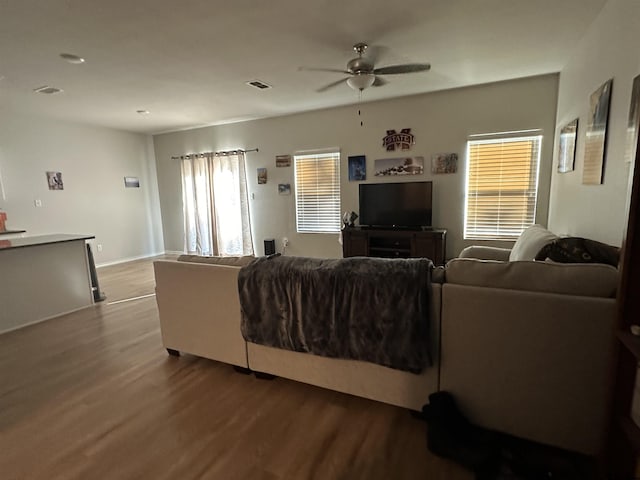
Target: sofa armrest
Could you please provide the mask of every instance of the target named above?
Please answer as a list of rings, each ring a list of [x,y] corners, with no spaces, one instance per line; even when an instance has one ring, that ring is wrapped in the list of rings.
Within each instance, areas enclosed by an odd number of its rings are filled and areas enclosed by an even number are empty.
[[[180,351],[247,368],[246,343],[241,334],[241,314],[237,286],[237,278],[240,267],[159,260],[154,262],[156,286],[156,299],[158,307],[163,344],[166,348]]]
[[[502,248],[486,246],[469,246],[462,250],[459,255],[459,258],[472,258],[486,260],[509,261],[509,257],[511,252],[511,249]]]

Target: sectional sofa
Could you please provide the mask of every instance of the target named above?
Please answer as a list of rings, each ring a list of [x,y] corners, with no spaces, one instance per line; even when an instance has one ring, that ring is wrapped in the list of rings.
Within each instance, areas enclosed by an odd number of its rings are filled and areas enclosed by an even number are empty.
[[[587,454],[597,454],[603,447],[609,400],[608,378],[613,354],[613,326],[617,280],[617,268],[600,264],[563,264],[528,261],[506,261],[510,252],[483,248],[464,251],[464,256],[490,256],[495,259],[459,258],[434,271],[431,289],[431,348],[435,362],[418,375],[365,362],[328,358],[245,342],[240,332],[241,315],[237,289],[238,271],[249,259],[225,260],[226,266],[208,257],[182,257],[177,261],[155,261],[156,289],[164,346],[172,352],[185,352],[238,366],[415,410],[427,403],[429,394],[443,389],[452,392],[463,411],[475,424],[536,441]]]

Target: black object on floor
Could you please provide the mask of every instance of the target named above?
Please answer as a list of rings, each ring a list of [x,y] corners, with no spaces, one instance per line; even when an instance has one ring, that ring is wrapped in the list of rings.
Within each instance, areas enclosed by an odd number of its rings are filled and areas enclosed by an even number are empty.
[[[432,453],[451,460],[473,471],[477,480],[588,480],[597,478],[595,460],[589,457],[560,449],[546,446],[489,430],[473,425],[459,410],[453,397],[449,392],[442,391],[429,395],[429,404],[423,407],[423,415],[428,424],[427,433],[428,448]]]
[[[105,300],[106,296],[100,289],[95,263],[93,255],[90,244],[88,243],[86,244],[88,263],[89,263],[90,277],[94,302],[101,302]]]
[[[233,365],[234,370],[238,373],[249,375],[254,372],[252,370],[248,368],[235,365]]]

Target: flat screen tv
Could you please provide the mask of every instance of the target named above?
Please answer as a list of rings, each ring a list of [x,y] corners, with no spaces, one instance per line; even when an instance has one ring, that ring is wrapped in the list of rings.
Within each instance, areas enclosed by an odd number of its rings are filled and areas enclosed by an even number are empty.
[[[370,227],[401,228],[432,227],[432,181],[423,181],[421,182],[387,183],[359,184],[359,201],[360,225]]]

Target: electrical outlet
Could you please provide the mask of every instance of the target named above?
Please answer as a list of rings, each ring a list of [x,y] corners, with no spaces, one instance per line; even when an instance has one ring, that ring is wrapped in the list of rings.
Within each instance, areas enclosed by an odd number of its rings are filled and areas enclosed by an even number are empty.
[[[35,207],[42,207],[42,203],[41,199],[35,199],[34,202]]]
[[[285,246],[285,248],[289,246],[289,239],[287,237],[283,237],[282,242],[284,248]]]
[[[103,248],[102,244],[97,244],[97,250],[98,252],[102,252]]]

